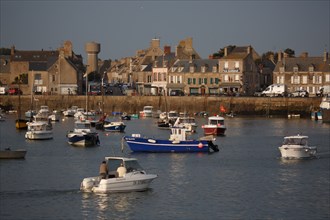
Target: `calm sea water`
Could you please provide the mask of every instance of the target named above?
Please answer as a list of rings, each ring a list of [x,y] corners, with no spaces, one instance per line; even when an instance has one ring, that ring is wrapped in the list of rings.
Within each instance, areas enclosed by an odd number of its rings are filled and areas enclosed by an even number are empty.
[[[5,122],[0,122],[0,148],[26,148],[28,152],[24,160],[0,160],[0,219],[122,219],[247,219],[330,219],[330,176],[329,135],[330,125],[306,119],[260,118],[226,118],[227,129],[226,136],[217,138],[217,143],[220,147],[220,152],[211,154],[180,153],[131,153],[127,146],[124,152],[125,156],[136,157],[147,172],[158,174],[158,178],[152,182],[150,190],[143,192],[105,194],[82,193],[79,189],[82,178],[97,175],[99,164],[105,156],[121,155],[121,140],[123,133],[100,133],[101,146],[89,148],[78,148],[67,145],[66,132],[73,128],[73,118],[67,118],[60,122],[54,123],[54,139],[43,141],[29,141],[24,138],[25,132],[17,131],[14,126],[14,116],[9,116]],[[298,133],[310,136],[310,144],[318,147],[319,159],[298,161],[294,160],[281,160],[278,149],[284,136]],[[169,130],[161,130],[156,127],[156,119],[135,119],[127,122],[126,134],[141,133],[153,137],[168,138]],[[202,136],[201,125],[207,121],[203,118],[198,118],[199,129],[195,136]]]

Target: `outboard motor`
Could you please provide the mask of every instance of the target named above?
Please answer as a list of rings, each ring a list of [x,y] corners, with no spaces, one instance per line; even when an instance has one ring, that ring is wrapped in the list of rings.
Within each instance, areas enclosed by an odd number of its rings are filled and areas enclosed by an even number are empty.
[[[218,152],[219,150],[218,145],[214,145],[212,141],[208,141],[208,144],[211,149],[215,152]]]

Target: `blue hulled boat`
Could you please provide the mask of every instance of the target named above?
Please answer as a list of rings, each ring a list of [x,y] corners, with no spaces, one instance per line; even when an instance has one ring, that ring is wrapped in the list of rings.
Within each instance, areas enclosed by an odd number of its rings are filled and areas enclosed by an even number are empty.
[[[131,136],[124,136],[124,139],[132,151],[137,152],[211,152],[211,150],[214,152],[218,152],[219,150],[217,145],[214,145],[212,141],[214,140],[213,136],[209,136],[201,138],[197,140],[186,140],[186,129],[182,128],[177,128],[173,127],[175,128],[171,128],[171,134],[169,139],[156,139],[145,137],[143,137],[139,134],[134,134]]]
[[[103,125],[103,129],[106,131],[117,132],[124,132],[124,131],[126,127],[126,125],[122,122],[121,121],[117,122],[113,122],[105,120]]]

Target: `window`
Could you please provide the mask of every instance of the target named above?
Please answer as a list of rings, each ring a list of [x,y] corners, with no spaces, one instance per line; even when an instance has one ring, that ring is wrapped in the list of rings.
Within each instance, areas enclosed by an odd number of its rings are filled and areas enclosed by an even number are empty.
[[[212,72],[215,73],[217,72],[218,68],[218,63],[217,65],[212,67]]]
[[[228,69],[228,65],[229,67],[228,62],[227,60],[224,64],[224,69]]]
[[[190,72],[193,73],[194,71],[194,66],[190,66]]]
[[[204,78],[204,84],[207,84],[207,78]]]
[[[199,82],[198,83],[199,85],[202,84],[202,78],[198,78]]]
[[[240,81],[240,78],[238,74],[236,75],[235,76],[235,80],[236,82]]]
[[[210,78],[210,84],[213,84],[213,78]]]
[[[215,83],[218,84],[219,84],[219,79],[217,78],[215,78]]]
[[[294,75],[296,76],[291,76],[291,84],[300,84],[300,76]]]
[[[326,74],[325,77],[325,82],[330,82],[330,74]]]
[[[195,86],[196,82],[196,78],[193,78],[193,83]]]
[[[224,75],[224,82],[228,82],[229,80],[229,76],[228,75]]]
[[[192,82],[191,78],[188,78],[188,84],[191,84],[191,80]]]
[[[276,79],[276,83],[279,84],[284,84],[284,76],[277,76]]]
[[[313,72],[314,71],[314,67],[312,66],[309,67],[309,72]]]
[[[280,73],[284,73],[285,71],[284,67],[280,67],[279,69]]]
[[[235,61],[235,69],[239,69],[239,61]]]
[[[148,76],[147,77],[147,82],[150,82],[148,83],[152,82],[152,76],[150,75]]]
[[[204,73],[205,73],[206,67],[204,66],[201,67],[201,72]]]
[[[307,84],[308,78],[307,76],[302,76],[302,84]]]
[[[313,76],[313,83],[318,83],[316,84],[322,83],[322,76],[316,75],[317,76]]]
[[[41,74],[39,73],[35,73],[34,76],[34,85],[42,85],[43,84]]]
[[[293,72],[298,72],[298,67],[296,66],[294,67],[293,68]]]

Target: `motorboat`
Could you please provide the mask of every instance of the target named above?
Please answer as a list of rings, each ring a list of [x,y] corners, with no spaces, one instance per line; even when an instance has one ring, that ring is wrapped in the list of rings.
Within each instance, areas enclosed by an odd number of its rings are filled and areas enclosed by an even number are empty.
[[[284,137],[283,145],[279,147],[279,148],[282,158],[288,158],[299,159],[315,157],[317,151],[317,147],[313,146],[308,146],[308,136],[305,136],[297,134],[299,135],[292,136],[288,136]]]
[[[28,118],[33,118],[33,116],[34,116],[38,113],[34,110],[29,110],[25,112],[25,117]]]
[[[33,121],[27,123],[28,126],[27,131],[25,135],[25,138],[31,140],[43,140],[52,139],[53,137],[53,131],[52,126],[49,122],[45,121]]]
[[[15,121],[15,125],[17,129],[27,129],[28,125],[27,127],[27,122],[28,124],[29,120],[21,118],[20,118],[16,120]]]
[[[38,113],[45,114],[49,114],[50,113],[49,108],[49,107],[45,105],[41,105],[43,106],[40,106],[40,111],[39,109]]]
[[[78,108],[78,106],[71,106],[73,107],[66,109],[68,110],[63,111],[63,115],[66,117],[74,117],[74,115],[76,112]]]
[[[151,182],[159,176],[152,174],[147,174],[145,170],[141,167],[136,158],[114,157],[105,157],[106,164],[108,168],[108,174],[105,179],[102,179],[101,176],[90,177],[84,178],[81,183],[80,190],[87,192],[103,193],[116,192],[144,191],[148,189]],[[126,172],[122,176],[118,175],[117,168],[121,166],[126,167]]]
[[[174,123],[177,119],[179,117],[179,113],[176,111],[169,111],[167,115],[167,119],[171,122]]]
[[[0,159],[24,159],[27,152],[25,149],[10,150],[12,149],[8,148],[4,149],[6,150],[0,150]]]
[[[175,127],[179,127],[186,128],[187,130],[187,132],[196,132],[197,128],[197,124],[194,117],[186,116],[179,116],[175,122],[173,126]]]
[[[212,116],[208,117],[208,124],[203,125],[202,127],[204,130],[204,134],[207,135],[224,135],[226,130],[226,127],[224,123],[224,118],[220,116],[216,115],[218,116]]]
[[[67,133],[68,143],[75,146],[84,146],[82,147],[88,146],[92,146],[96,145],[100,143],[98,133],[91,130],[91,122],[88,120],[78,120],[76,121],[75,122],[75,126],[74,130]]]
[[[124,120],[131,120],[131,116],[129,115],[125,112],[122,114],[121,115],[121,119]]]
[[[213,141],[216,140],[211,136],[203,137],[195,140],[187,138],[187,129],[181,128],[171,127],[171,133],[169,139],[157,139],[153,138],[145,137],[140,134],[133,134],[130,136],[124,136],[123,138],[124,140],[133,152],[211,152],[211,150],[218,152],[219,150],[217,145],[214,145]]]
[[[103,125],[103,129],[106,131],[123,132],[124,132],[124,131],[126,127],[126,125],[121,121],[111,121],[105,120]]]
[[[60,121],[60,115],[59,111],[55,110],[48,116],[48,118],[49,120],[54,121]]]
[[[140,112],[140,116],[143,117],[152,117],[153,113],[153,106],[144,106],[143,111]]]

